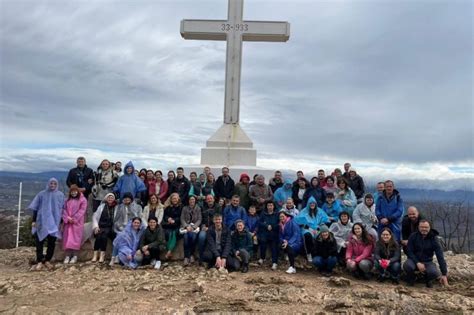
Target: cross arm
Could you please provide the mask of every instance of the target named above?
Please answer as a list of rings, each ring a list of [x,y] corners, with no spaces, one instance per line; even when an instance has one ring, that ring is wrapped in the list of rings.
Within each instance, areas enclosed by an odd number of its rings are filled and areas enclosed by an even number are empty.
[[[180,30],[181,35],[184,39],[207,40],[226,40],[226,32],[222,31],[223,26],[228,22],[224,20],[182,20]]]
[[[253,21],[242,21],[246,31],[243,32],[243,41],[253,41],[276,42],[285,42],[289,40],[290,34],[290,23],[286,22],[275,22]]]

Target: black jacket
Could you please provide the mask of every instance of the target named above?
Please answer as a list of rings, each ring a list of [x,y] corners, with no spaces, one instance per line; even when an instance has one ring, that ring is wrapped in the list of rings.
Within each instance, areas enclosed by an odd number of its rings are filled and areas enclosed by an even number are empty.
[[[378,260],[383,259],[389,259],[391,264],[392,263],[399,262],[401,261],[401,251],[399,245],[395,242],[396,247],[390,250],[389,251],[387,247],[380,239],[376,244],[374,252],[374,259],[378,261]]]
[[[329,237],[325,241],[320,233],[314,242],[314,246],[312,252],[312,256],[320,256],[324,258],[328,258],[328,257],[332,256],[336,257],[338,253],[337,250],[337,244],[336,240],[331,232],[329,232]]]
[[[209,227],[214,225],[213,220],[213,219],[214,214],[218,214],[216,213],[222,214],[222,208],[216,203],[214,203],[214,205],[211,209],[207,203],[204,203],[201,213],[202,217],[201,228],[205,226]]]
[[[414,224],[408,217],[408,215],[404,215],[402,222],[402,240],[408,240],[409,236],[413,233],[417,232],[418,230],[419,221],[425,218],[420,213],[418,219]]]
[[[171,182],[171,187],[169,187],[170,193],[178,193],[182,203],[187,206],[188,198],[188,194],[190,190],[190,183],[188,179],[184,176],[181,179],[177,177]]]
[[[221,241],[221,248],[220,252],[217,248],[216,239],[216,231],[214,226],[209,228],[207,233],[206,242],[207,250],[212,253],[216,257],[226,258],[229,256],[231,249],[231,234],[230,230],[223,226],[222,228]]]
[[[162,222],[161,224],[164,229],[179,229],[181,224],[180,217],[181,217],[182,207],[181,205],[177,206],[169,206],[164,209],[164,213]],[[172,218],[175,222],[172,224],[168,223],[168,218]]]
[[[149,227],[147,227],[141,237],[140,242],[139,249],[140,249],[147,244],[149,248],[157,248],[161,251],[164,251],[166,248],[166,243],[163,228],[159,225],[158,224],[154,231],[151,231]]]
[[[363,198],[363,197],[365,193],[365,185],[362,177],[358,175],[357,175],[352,179],[351,180],[350,175],[348,179],[349,185],[349,187],[353,190],[355,195],[357,199]]]
[[[214,187],[214,191],[216,198],[217,199],[222,198],[231,199],[234,190],[235,184],[233,179],[229,176],[226,182],[224,184],[223,175],[219,176],[215,183]]]
[[[87,198],[87,197],[90,193],[95,179],[93,170],[89,168],[85,164],[84,168],[81,169],[77,167],[73,168],[69,171],[66,183],[69,188],[72,184],[76,185],[80,188],[85,188],[84,196]],[[92,179],[92,184],[89,184],[87,180]]]
[[[279,220],[278,213],[274,212],[270,215],[265,209],[261,214],[258,224],[257,235],[259,240],[263,242],[268,241],[279,241]],[[272,226],[272,230],[270,232],[268,229],[269,224]]]
[[[415,264],[419,262],[425,263],[426,262],[432,262],[434,253],[436,255],[439,266],[441,271],[443,275],[447,275],[447,266],[442,249],[437,239],[438,232],[432,229],[424,239],[422,235],[419,231],[413,234],[408,238],[407,253],[408,258],[412,260]]]

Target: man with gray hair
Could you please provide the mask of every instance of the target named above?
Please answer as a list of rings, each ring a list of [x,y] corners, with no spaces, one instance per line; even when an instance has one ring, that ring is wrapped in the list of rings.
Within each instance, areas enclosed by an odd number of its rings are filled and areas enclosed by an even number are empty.
[[[255,206],[258,214],[261,213],[265,206],[266,202],[273,200],[273,193],[270,187],[265,183],[265,179],[263,175],[258,175],[256,178],[256,184],[250,187],[249,191],[249,195],[251,204]]]

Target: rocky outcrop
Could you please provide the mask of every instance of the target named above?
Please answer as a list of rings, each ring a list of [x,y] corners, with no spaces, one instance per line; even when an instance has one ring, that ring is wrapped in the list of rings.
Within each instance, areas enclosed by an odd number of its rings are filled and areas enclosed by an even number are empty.
[[[361,281],[353,278],[341,270],[336,270],[336,274],[329,278],[322,277],[312,269],[299,269],[296,275],[288,275],[284,273],[286,267],[283,262],[278,271],[272,272],[269,265],[260,266],[252,265],[249,273],[245,274],[238,272],[230,273],[193,266],[184,268],[180,262],[165,263],[160,271],[144,268],[133,271],[119,267],[111,268],[105,264],[82,263],[71,265],[56,263],[53,271],[30,272],[30,264],[34,259],[34,248],[21,248],[12,250],[0,250],[0,312],[13,313],[88,313],[92,312],[109,313],[140,313],[144,312],[175,313],[246,312],[275,313],[367,313],[470,313],[474,312],[474,259],[470,255],[446,255],[449,268],[450,287],[436,286],[430,290],[420,284],[414,287],[407,287],[403,285],[381,284],[375,281]]]

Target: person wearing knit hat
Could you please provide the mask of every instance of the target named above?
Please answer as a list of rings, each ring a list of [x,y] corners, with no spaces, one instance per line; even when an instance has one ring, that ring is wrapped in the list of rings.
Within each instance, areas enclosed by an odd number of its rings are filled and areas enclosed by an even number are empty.
[[[321,273],[325,276],[330,276],[337,262],[337,244],[336,240],[333,235],[325,224],[324,224],[319,227],[319,233],[315,241],[312,254],[313,258],[312,262],[317,269]]]

